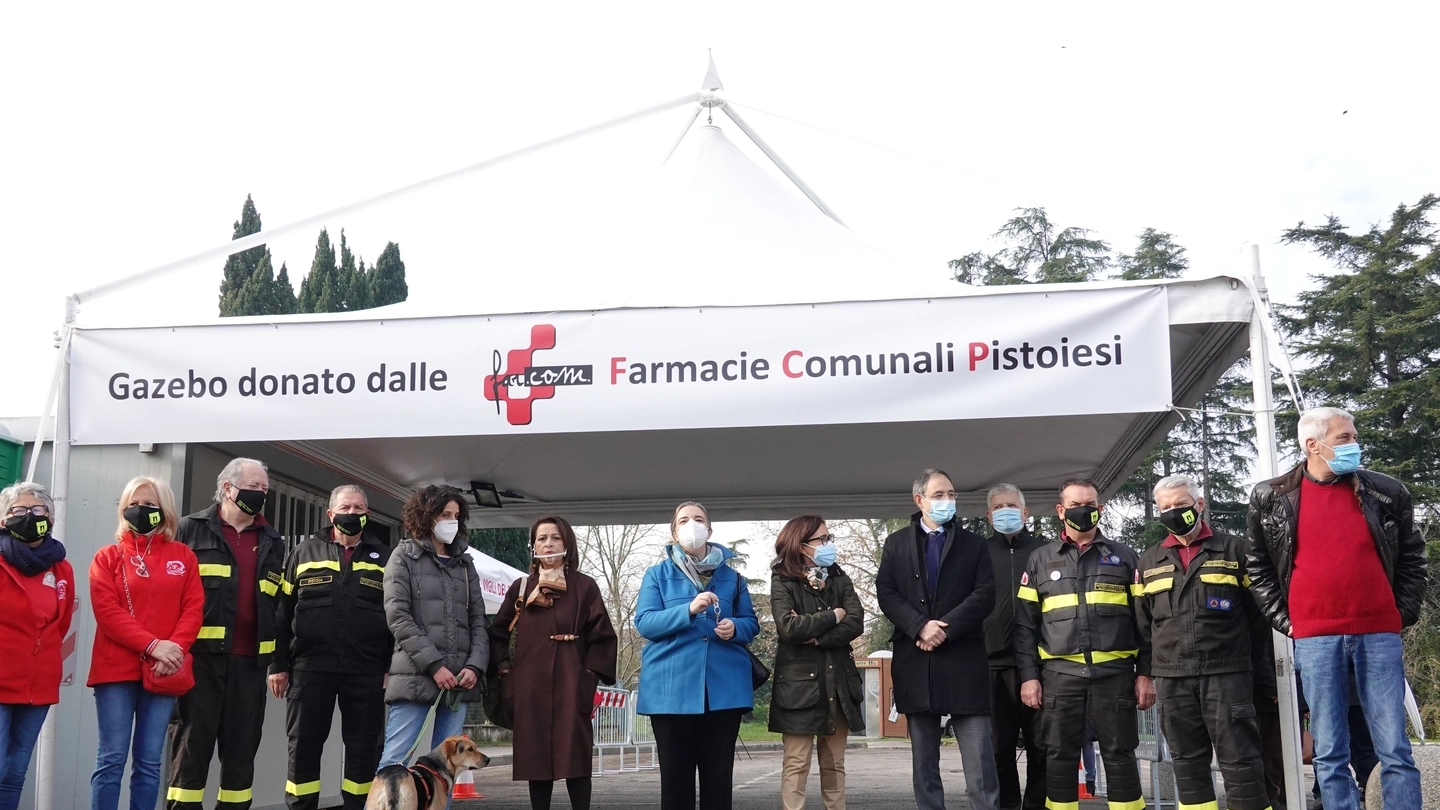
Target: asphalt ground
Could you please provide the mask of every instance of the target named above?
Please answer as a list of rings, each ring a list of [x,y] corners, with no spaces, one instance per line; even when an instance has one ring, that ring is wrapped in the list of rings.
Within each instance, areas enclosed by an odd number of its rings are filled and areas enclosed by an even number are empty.
[[[847,806],[859,810],[897,810],[916,807],[912,790],[909,746],[886,748],[852,748],[846,752],[847,780]],[[734,767],[734,810],[781,810],[780,789],[781,754],[777,751],[755,751],[748,757],[741,751]],[[592,807],[598,810],[647,810],[659,807],[659,772],[653,769],[636,773],[609,774],[593,779]],[[476,788],[486,799],[456,802],[454,806],[463,810],[529,810],[528,783],[512,781],[509,765],[476,771]],[[959,752],[951,745],[942,750],[941,765],[949,810],[968,810]],[[807,807],[820,808],[818,765],[813,764],[808,784]],[[570,807],[563,784],[556,784],[552,807],[558,810]],[[1081,802],[1082,810],[1104,810],[1105,801]]]

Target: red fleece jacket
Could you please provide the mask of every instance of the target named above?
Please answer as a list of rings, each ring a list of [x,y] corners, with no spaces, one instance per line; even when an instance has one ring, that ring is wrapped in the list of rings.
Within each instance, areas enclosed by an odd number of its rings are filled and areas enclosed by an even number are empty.
[[[90,593],[97,624],[87,685],[141,680],[142,656],[156,639],[172,641],[188,652],[201,628],[205,594],[194,551],[180,543],[157,536],[151,544],[148,537],[127,532],[120,543],[108,545],[97,552],[90,566]],[[128,608],[119,566],[123,563],[135,611],[133,618]],[[142,555],[148,576],[140,576],[132,558]]]

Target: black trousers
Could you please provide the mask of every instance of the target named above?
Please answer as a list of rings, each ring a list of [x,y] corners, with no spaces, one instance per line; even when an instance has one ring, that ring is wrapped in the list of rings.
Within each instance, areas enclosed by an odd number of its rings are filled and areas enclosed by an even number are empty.
[[[255,657],[223,654],[195,654],[192,659],[196,686],[177,701],[171,780],[166,802],[168,810],[200,810],[212,759],[217,747],[221,766],[217,810],[248,810],[253,800],[254,760],[261,740],[266,696],[266,673]]]
[[[384,701],[383,674],[348,674],[294,670],[291,676],[286,705],[286,727],[289,744],[289,755],[285,800],[289,810],[317,810],[321,791],[321,756],[330,732],[337,701],[341,717],[341,736],[344,747],[343,779],[341,790],[344,810],[363,810],[372,780],[380,759],[386,708]]]
[[[1108,802],[1111,810],[1140,810],[1144,807],[1135,750],[1138,745],[1138,722],[1133,673],[1091,678],[1046,671],[1042,675],[1043,707],[1041,722],[1047,757],[1047,795],[1050,803],[1078,807],[1077,773],[1085,737],[1087,709],[1098,740],[1108,782]]]
[[[1281,719],[1277,706],[1271,698],[1258,698],[1256,707],[1267,793],[1271,807],[1283,806],[1286,802],[1285,769],[1282,740]],[[1270,701],[1269,707],[1263,704]]]
[[[1024,810],[1043,810],[1045,802],[1046,778],[1045,751],[1039,731],[1039,713],[1020,702],[1020,678],[1016,668],[990,670],[992,697],[992,741],[999,784],[999,806],[1004,810],[1023,806]],[[1023,805],[1016,753],[1022,737],[1027,759],[1027,771]]]
[[[659,760],[661,783],[661,810],[694,810],[696,806],[696,775],[699,774],[699,810],[730,810],[732,799],[732,781],[736,742],[743,710],[714,711],[693,715],[651,715]]]
[[[586,776],[579,778],[565,779],[571,810],[591,810],[592,777]],[[528,784],[529,793],[532,810],[550,810],[555,780],[530,780]]]
[[[1240,672],[1196,677],[1155,679],[1163,732],[1172,755],[1179,802],[1183,805],[1205,805],[1216,800],[1211,770],[1212,748],[1225,780],[1228,809],[1234,810],[1265,810],[1271,806],[1266,784],[1251,672]]]

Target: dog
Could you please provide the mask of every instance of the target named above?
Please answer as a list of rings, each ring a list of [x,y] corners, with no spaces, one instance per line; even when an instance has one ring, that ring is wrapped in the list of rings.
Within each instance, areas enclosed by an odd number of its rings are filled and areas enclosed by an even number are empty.
[[[365,804],[366,810],[444,810],[450,800],[457,776],[461,771],[479,769],[487,766],[491,760],[467,736],[454,736],[444,740],[436,749],[418,758],[413,766],[391,765],[381,769],[372,782]]]

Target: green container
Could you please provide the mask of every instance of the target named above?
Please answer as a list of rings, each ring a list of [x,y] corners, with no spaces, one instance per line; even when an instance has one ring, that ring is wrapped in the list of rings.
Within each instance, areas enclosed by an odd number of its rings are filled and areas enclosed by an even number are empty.
[[[22,466],[24,454],[24,445],[7,437],[0,437],[0,486],[8,486],[20,480],[23,473]]]

